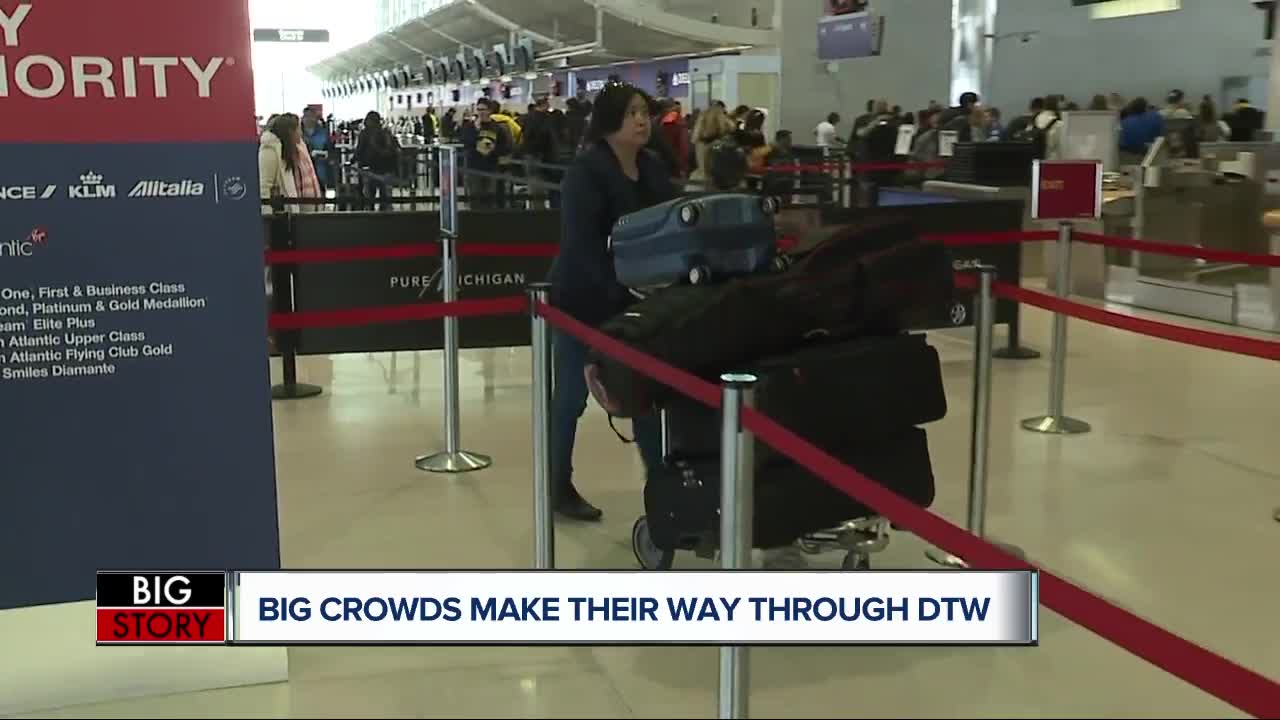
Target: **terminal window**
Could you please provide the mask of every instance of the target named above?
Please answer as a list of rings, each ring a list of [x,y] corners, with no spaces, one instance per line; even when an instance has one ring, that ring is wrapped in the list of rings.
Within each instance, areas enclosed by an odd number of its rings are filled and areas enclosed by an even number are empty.
[[[1181,9],[1181,0],[1105,0],[1107,1],[1089,3],[1090,19],[1101,20],[1175,11]]]

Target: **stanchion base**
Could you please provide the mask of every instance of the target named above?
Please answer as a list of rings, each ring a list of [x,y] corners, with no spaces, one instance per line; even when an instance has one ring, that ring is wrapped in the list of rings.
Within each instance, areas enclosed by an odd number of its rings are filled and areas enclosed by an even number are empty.
[[[926,550],[925,557],[937,565],[952,569],[964,569],[968,568],[968,564],[962,559],[956,556],[934,549]]]
[[[926,558],[938,565],[952,569],[967,569],[969,566],[967,562],[957,556],[945,553],[937,549],[930,549],[925,552]],[[1015,545],[993,541],[987,538],[987,542],[1022,561],[1027,561],[1027,556],[1024,550]]]
[[[321,395],[323,391],[321,387],[308,384],[282,384],[271,387],[271,398],[283,400],[292,399],[301,399],[313,397]]]
[[[1068,417],[1055,418],[1051,416],[1041,416],[1024,420],[1020,424],[1024,430],[1044,434],[1069,435],[1089,433],[1092,427],[1086,422]]]
[[[1033,349],[1021,346],[1006,347],[995,349],[992,353],[992,357],[1000,359],[1025,360],[1041,358],[1041,353]]]
[[[450,453],[446,451],[427,456],[419,457],[415,462],[415,467],[420,470],[428,472],[457,474],[479,470],[489,467],[492,463],[492,459],[488,456],[464,451]]]

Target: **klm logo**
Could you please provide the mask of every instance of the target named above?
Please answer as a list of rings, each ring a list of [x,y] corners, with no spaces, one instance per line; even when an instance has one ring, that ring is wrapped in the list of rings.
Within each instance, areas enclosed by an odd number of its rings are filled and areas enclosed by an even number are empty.
[[[80,184],[68,186],[69,197],[73,199],[110,199],[116,197],[116,189],[114,185],[104,184],[102,175],[91,170],[80,176]]]

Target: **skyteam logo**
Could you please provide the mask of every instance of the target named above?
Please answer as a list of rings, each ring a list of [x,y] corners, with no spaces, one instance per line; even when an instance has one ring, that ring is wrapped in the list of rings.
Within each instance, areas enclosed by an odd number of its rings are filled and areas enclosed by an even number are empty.
[[[229,200],[242,200],[248,194],[248,187],[241,177],[237,176],[233,176],[224,179],[222,185],[222,193],[223,197]]]
[[[90,170],[80,176],[80,184],[69,186],[67,195],[72,199],[111,199],[116,197],[116,186],[112,184],[105,184],[103,175]]]
[[[198,198],[204,196],[206,187],[203,182],[187,179],[178,181],[156,180],[140,180],[129,193],[128,197],[133,198]]]

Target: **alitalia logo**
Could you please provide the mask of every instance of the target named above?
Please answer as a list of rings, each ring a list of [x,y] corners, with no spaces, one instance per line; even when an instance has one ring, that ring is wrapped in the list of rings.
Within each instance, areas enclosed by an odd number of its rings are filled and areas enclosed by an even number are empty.
[[[137,183],[129,193],[128,198],[167,198],[202,197],[205,192],[205,183],[187,179],[175,182],[159,180],[144,180]]]

